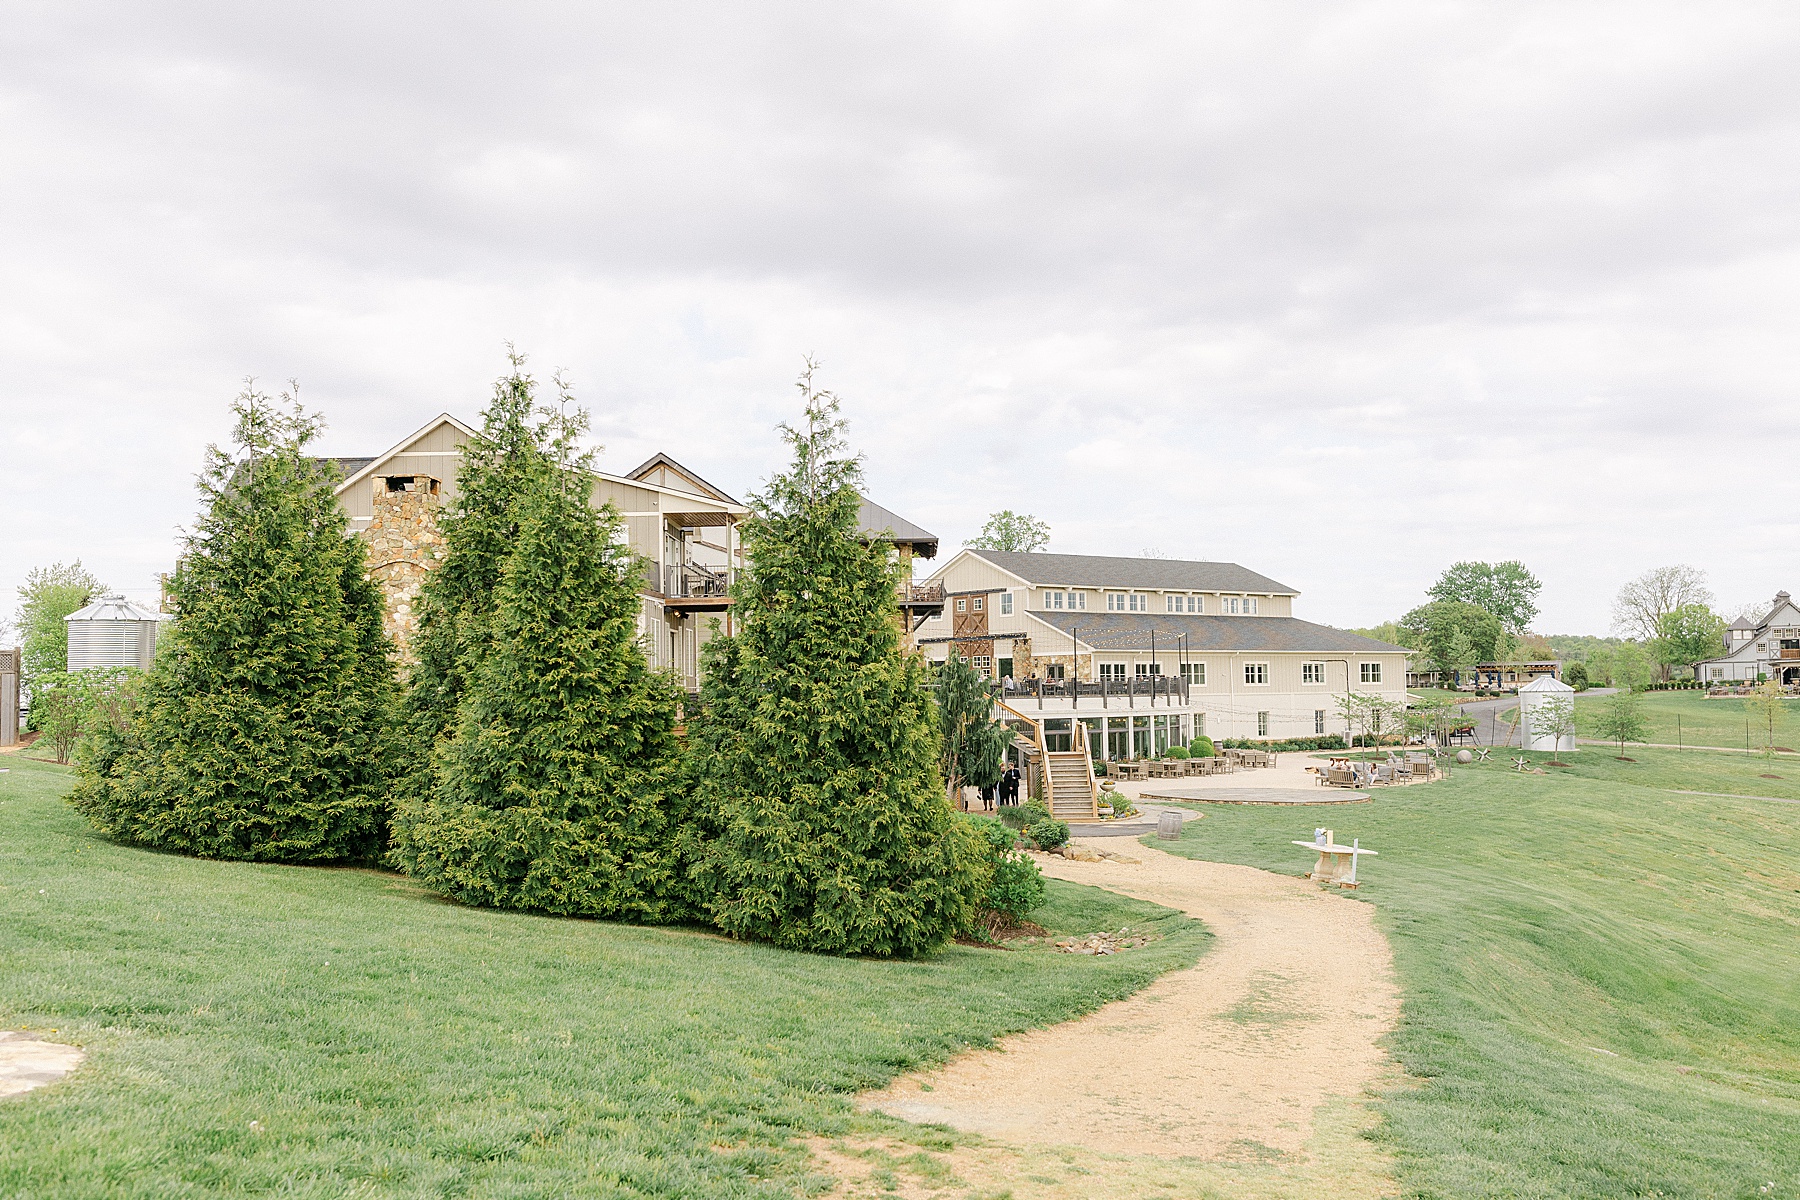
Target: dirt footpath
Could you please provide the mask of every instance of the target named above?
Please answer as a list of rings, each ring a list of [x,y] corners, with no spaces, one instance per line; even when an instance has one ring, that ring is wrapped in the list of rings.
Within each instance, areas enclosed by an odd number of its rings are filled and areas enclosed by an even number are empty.
[[[936,1070],[907,1076],[862,1100],[864,1108],[919,1123],[940,1123],[1016,1146],[1078,1148],[1109,1155],[1166,1160],[1185,1157],[1220,1164],[1281,1164],[1339,1182],[1340,1194],[1386,1194],[1392,1190],[1383,1162],[1357,1131],[1370,1123],[1362,1099],[1373,1085],[1396,1078],[1394,1067],[1376,1041],[1396,1023],[1400,1007],[1388,945],[1372,923],[1372,907],[1301,880],[1244,867],[1187,860],[1133,844],[1129,849],[1095,842],[1094,848],[1125,851],[1142,864],[1040,859],[1046,874],[1171,906],[1206,922],[1218,940],[1194,968],[1165,976],[1143,992],[1076,1021],[1007,1039],[998,1049],[971,1052]]]

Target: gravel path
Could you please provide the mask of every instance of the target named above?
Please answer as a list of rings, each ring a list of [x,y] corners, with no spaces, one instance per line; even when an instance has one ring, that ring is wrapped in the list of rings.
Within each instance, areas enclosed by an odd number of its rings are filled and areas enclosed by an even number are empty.
[[[1143,992],[1074,1021],[1007,1039],[998,1049],[971,1052],[936,1070],[910,1075],[863,1099],[863,1107],[915,1122],[937,1122],[1011,1143],[1085,1148],[1119,1154],[1243,1161],[1246,1155],[1304,1156],[1323,1112],[1355,1103],[1395,1068],[1377,1042],[1397,1021],[1400,1006],[1388,945],[1373,924],[1371,906],[1292,878],[1244,867],[1189,860],[1134,845],[1129,852],[1142,863],[1084,862],[1039,856],[1046,874],[1170,906],[1205,921],[1218,940],[1194,968],[1165,976]],[[1296,849],[1296,872],[1311,866]]]

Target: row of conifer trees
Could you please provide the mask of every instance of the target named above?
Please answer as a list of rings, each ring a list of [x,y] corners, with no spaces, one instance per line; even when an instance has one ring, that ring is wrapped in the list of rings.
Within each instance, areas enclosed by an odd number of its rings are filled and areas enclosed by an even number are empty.
[[[98,735],[73,801],[103,832],[125,841],[208,857],[292,862],[385,861],[462,903],[654,922],[707,921],[734,935],[825,952],[908,956],[931,951],[973,924],[993,877],[1022,867],[950,808],[940,774],[941,741],[924,660],[903,650],[893,610],[897,568],[884,544],[857,537],[859,462],[846,453],[836,399],[803,374],[804,420],[781,428],[794,459],[754,500],[743,543],[753,565],[736,584],[734,632],[708,643],[702,696],[678,740],[679,690],[649,666],[637,638],[639,570],[614,509],[590,504],[589,457],[577,448],[587,420],[557,381],[558,404],[536,408],[534,382],[516,356],[463,459],[455,510],[443,514],[444,556],[422,591],[415,663],[404,684],[392,672],[381,599],[334,495],[331,471],[306,451],[321,425],[288,396],[281,403],[250,389],[235,402],[237,455],[213,449],[200,484],[205,505],[169,587],[177,616],[171,642],[143,681],[129,725]]]

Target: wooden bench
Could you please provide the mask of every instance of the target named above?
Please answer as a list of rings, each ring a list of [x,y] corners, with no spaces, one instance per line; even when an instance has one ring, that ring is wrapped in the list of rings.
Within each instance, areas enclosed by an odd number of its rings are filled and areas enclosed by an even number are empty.
[[[1357,858],[1364,855],[1378,856],[1377,852],[1360,846],[1358,838],[1349,846],[1337,844],[1331,830],[1327,830],[1325,842],[1295,840],[1291,843],[1318,851],[1318,859],[1309,877],[1315,881],[1356,885]]]

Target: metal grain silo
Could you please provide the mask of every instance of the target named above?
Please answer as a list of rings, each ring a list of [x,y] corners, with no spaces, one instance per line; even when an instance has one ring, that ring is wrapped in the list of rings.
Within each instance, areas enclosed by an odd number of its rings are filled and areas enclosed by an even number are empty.
[[[90,668],[111,667],[149,668],[155,648],[158,623],[157,613],[114,595],[104,597],[65,618],[68,635],[67,669],[73,671]]]

